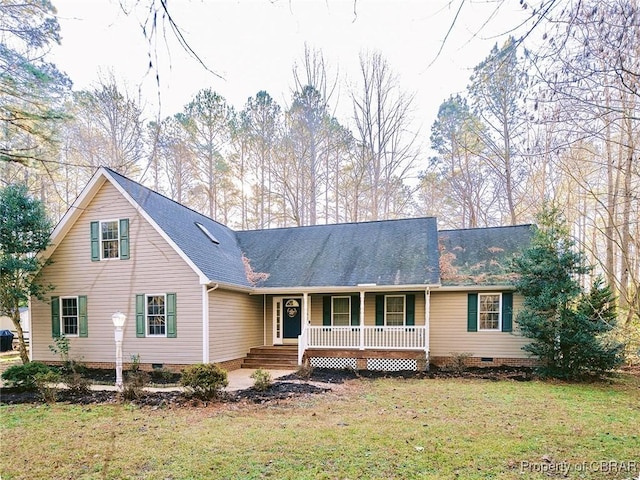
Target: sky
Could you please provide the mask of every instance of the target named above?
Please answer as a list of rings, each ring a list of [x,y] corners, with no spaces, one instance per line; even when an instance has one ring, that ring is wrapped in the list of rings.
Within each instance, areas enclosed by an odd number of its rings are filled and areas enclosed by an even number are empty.
[[[358,81],[359,56],[362,51],[379,52],[388,60],[402,90],[415,96],[414,115],[417,128],[428,131],[436,117],[439,105],[452,94],[464,91],[474,67],[488,55],[493,45],[503,43],[509,30],[527,16],[517,0],[303,0],[169,0],[169,9],[189,45],[218,77],[209,72],[180,48],[171,34],[158,38],[158,48],[152,50],[142,32],[148,0],[53,0],[61,27],[62,41],[52,52],[50,60],[70,77],[76,90],[94,88],[100,79],[113,73],[120,84],[134,94],[140,93],[147,114],[164,117],[179,112],[202,88],[212,88],[240,111],[247,99],[264,89],[282,106],[289,105],[293,84],[292,66],[302,61],[305,45],[322,51],[331,77],[339,79],[340,89],[331,102],[339,121],[351,114],[349,91]],[[148,70],[149,54],[158,51],[160,90],[156,85],[155,73]],[[446,36],[462,1],[462,6],[452,31]],[[121,1],[132,8],[128,15],[123,12]]]

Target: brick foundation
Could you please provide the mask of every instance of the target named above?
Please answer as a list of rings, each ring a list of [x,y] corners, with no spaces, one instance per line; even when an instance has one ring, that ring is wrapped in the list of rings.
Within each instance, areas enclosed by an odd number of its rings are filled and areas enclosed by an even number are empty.
[[[483,357],[467,357],[464,362],[465,366],[470,367],[497,367],[501,366],[518,367],[534,367],[540,364],[539,360],[535,358],[521,358]],[[450,365],[454,362],[454,357],[448,356],[433,356],[429,358],[431,364],[437,367],[446,367]]]
[[[145,371],[151,371],[155,368],[162,368],[175,373],[180,373],[185,368],[191,365],[187,364],[171,364],[139,363],[139,369]],[[115,372],[115,362],[82,362],[82,365],[88,368],[97,369],[113,369]],[[231,360],[222,362],[218,362],[218,365],[225,370],[229,371],[239,369],[242,363],[243,358]],[[47,361],[46,364],[52,366],[61,366],[63,362],[59,361]],[[123,363],[123,371],[131,370],[133,363]]]

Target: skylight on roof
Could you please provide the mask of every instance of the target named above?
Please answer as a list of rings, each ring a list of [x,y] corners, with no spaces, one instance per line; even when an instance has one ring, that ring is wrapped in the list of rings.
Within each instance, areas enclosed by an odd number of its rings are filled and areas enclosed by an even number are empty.
[[[203,225],[195,221],[195,225],[215,244],[219,244],[220,243],[218,239]]]

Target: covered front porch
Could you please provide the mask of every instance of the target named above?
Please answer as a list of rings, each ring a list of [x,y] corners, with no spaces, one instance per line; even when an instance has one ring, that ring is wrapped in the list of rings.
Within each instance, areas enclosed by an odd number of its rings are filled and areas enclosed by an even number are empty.
[[[273,311],[271,343],[266,339],[266,344],[276,345],[297,344],[298,365],[309,364],[315,367],[393,370],[425,370],[428,363],[429,349],[429,314],[430,288],[422,285],[420,290],[413,286],[374,288],[355,292],[344,289],[319,292],[304,292],[270,296]]]

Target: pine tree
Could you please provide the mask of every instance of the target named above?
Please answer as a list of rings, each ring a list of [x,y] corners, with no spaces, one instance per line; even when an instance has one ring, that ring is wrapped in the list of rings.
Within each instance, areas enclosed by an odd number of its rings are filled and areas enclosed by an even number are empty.
[[[601,374],[618,366],[622,360],[622,348],[620,344],[608,340],[605,335],[615,327],[616,319],[615,308],[610,288],[604,286],[601,279],[595,282],[590,292],[584,292],[579,281],[579,277],[590,272],[591,268],[586,265],[582,253],[576,250],[566,225],[558,210],[545,208],[538,216],[538,227],[534,234],[530,248],[513,262],[519,277],[515,287],[524,297],[523,307],[517,318],[522,334],[533,341],[522,348],[541,360],[540,372],[545,375],[561,378],[578,378],[588,374]]]
[[[26,187],[19,185],[10,185],[0,190],[0,315],[6,315],[11,318],[18,334],[21,360],[26,364],[29,360],[20,321],[19,308],[27,304],[30,296],[42,297],[51,287],[40,283],[36,275],[44,263],[36,254],[48,246],[50,241],[51,224],[47,218],[43,204],[39,201],[28,196]]]

